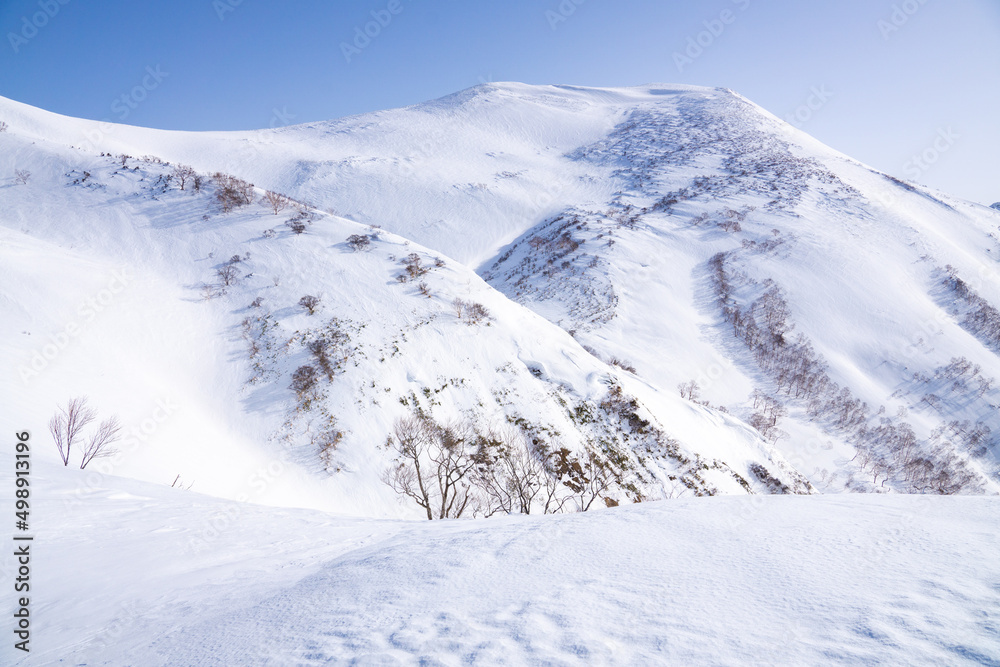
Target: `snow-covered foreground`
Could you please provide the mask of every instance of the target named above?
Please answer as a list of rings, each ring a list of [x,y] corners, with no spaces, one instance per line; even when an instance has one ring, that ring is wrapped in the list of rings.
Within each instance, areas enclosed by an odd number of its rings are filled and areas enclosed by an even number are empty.
[[[571,515],[527,516],[430,523],[347,518],[308,510],[280,509],[237,503],[122,478],[100,478],[43,464],[33,472],[36,536],[32,578],[33,635],[31,656],[15,655],[7,640],[1,662],[31,665],[470,664],[1000,664],[1000,502],[997,498],[870,495],[685,498]],[[4,568],[9,573],[12,559],[5,548]],[[10,489],[10,473],[4,469],[1,482]]]

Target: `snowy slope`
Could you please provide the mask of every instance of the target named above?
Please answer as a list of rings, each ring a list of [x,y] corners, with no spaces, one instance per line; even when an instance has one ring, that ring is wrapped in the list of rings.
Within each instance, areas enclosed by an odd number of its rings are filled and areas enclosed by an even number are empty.
[[[278,215],[258,204],[222,213],[208,184],[198,192],[167,180],[174,167],[155,158],[92,157],[69,148],[23,138],[14,131],[2,135],[4,170],[31,168],[29,183],[4,188],[2,257],[8,278],[2,288],[9,314],[1,357],[11,381],[4,386],[6,404],[40,433],[54,409],[73,396],[88,395],[103,413],[120,413],[129,435],[116,457],[96,462],[91,470],[186,486],[228,498],[378,516],[419,516],[419,508],[402,502],[380,478],[393,459],[384,446],[396,420],[418,410],[441,422],[463,419],[482,425],[517,424],[521,431],[551,450],[566,449],[571,460],[594,450],[614,465],[615,484],[604,502],[626,502],[685,494],[767,492],[772,479],[804,493],[811,489],[755,431],[726,415],[692,404],[595,359],[565,332],[489,287],[470,268],[400,237],[306,207],[302,235],[286,227],[293,208]],[[308,401],[290,389],[295,369],[316,363],[307,346],[319,337],[337,345],[330,377],[322,377]],[[477,324],[456,314],[455,299],[482,304],[491,315]],[[399,282],[411,254],[421,259],[419,281]],[[364,250],[354,251],[344,240],[355,234],[372,239]],[[321,300],[313,315],[297,304],[307,294]],[[770,471],[764,478],[751,472],[756,464]],[[232,272],[229,286],[220,283],[223,270]],[[620,418],[638,426],[618,428]],[[624,398],[611,405],[612,391]]]
[[[33,566],[33,632],[31,656],[15,655],[8,641],[1,648],[3,664],[33,665],[440,664],[823,664],[1000,665],[1000,574],[996,498],[864,495],[680,499],[584,514],[453,522],[380,521],[228,502],[185,491],[113,477],[85,490],[74,472],[40,463],[34,470],[37,528]],[[11,475],[5,468],[0,483],[10,485]],[[12,566],[6,549],[2,566]]]
[[[535,436],[554,433],[575,452],[612,438],[630,461],[617,501],[636,499],[624,490],[630,483],[647,499],[689,492],[765,490],[771,475],[800,490],[810,490],[786,465],[786,459],[821,490],[996,492],[1000,360],[990,310],[1000,299],[996,268],[1000,213],[891,180],[819,144],[730,91],[679,86],[609,89],[493,83],[413,107],[282,129],[232,133],[164,132],[64,118],[2,99],[0,110],[12,129],[0,136],[3,174],[28,167],[34,175],[26,187],[4,182],[2,214],[14,279],[4,296],[19,316],[9,321],[4,364],[16,370],[73,318],[74,306],[124,265],[140,277],[58,360],[14,398],[21,412],[42,424],[56,402],[85,391],[139,425],[168,397],[186,406],[119,462],[114,471],[151,480],[196,480],[200,490],[241,498],[259,469],[293,469],[282,503],[391,514],[402,511],[376,478],[390,457],[379,449],[396,417],[418,407],[433,407],[442,420],[472,413],[480,421],[516,422]],[[237,175],[310,204],[310,231],[296,237],[263,208],[220,214],[207,193],[179,192],[162,160]],[[314,414],[298,414],[288,385],[292,371],[308,357],[303,345],[334,317],[351,336],[350,357]],[[781,316],[781,364],[734,335],[732,315]],[[573,418],[603,405],[616,385],[641,406],[630,423],[650,422],[653,433],[625,442],[619,414],[601,413],[595,423]],[[250,275],[218,298],[197,304],[202,288],[233,255]],[[456,298],[482,302],[494,315],[488,326],[463,324],[449,305]],[[411,251],[424,261],[429,299],[411,283],[393,283]],[[71,288],[51,289],[21,257],[27,247]],[[316,437],[331,429],[344,435],[333,459],[316,456]],[[343,239],[371,232],[367,224],[385,229],[365,252],[352,253]],[[308,317],[295,304],[304,293],[322,297],[321,312]],[[249,360],[243,321],[251,337],[273,350]],[[701,401],[679,399],[676,386],[696,380]],[[128,174],[99,152],[127,153]],[[809,368],[790,382],[781,369],[793,362]],[[141,318],[126,315],[140,301],[152,310]],[[759,438],[748,426],[776,420]],[[691,477],[704,463],[713,481]],[[753,475],[754,462],[770,472]]]

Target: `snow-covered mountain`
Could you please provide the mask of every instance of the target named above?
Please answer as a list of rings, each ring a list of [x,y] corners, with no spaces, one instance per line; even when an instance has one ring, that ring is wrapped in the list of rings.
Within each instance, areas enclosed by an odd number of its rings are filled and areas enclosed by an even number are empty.
[[[40,431],[54,410],[72,396],[87,395],[103,414],[118,413],[130,435],[115,457],[93,463],[106,472],[167,484],[173,481],[222,497],[374,516],[421,516],[380,479],[392,466],[394,425],[408,414],[493,431],[508,429],[525,447],[548,454],[563,491],[606,470],[609,484],[596,495],[600,506],[694,494],[838,491],[996,492],[1000,357],[999,212],[893,179],[836,153],[730,91],[677,86],[610,89],[492,83],[413,107],[273,130],[197,133],[159,131],[66,118],[1,98],[0,205],[3,317],[4,403]],[[220,204],[218,193],[231,176],[256,185],[242,194],[252,205]],[[278,212],[258,203],[265,191],[284,193],[296,201]],[[319,299],[314,314],[298,304],[305,295]],[[294,374],[306,366],[316,375],[305,383]],[[180,164],[199,175],[181,183]]]
[[[662,85],[615,89],[489,84],[413,107],[312,124],[251,132],[167,132],[67,118],[0,98],[0,388],[6,423],[31,443],[32,654],[0,647],[2,664],[325,664],[340,662],[466,664],[839,663],[996,664],[997,651],[996,498],[930,498],[934,494],[995,495],[999,489],[1000,212],[900,181],[840,155],[728,90]],[[80,441],[65,468],[46,427],[56,410],[82,395],[102,418],[117,413],[125,433],[115,452],[80,469]],[[430,492],[417,483],[411,457],[432,471]],[[459,513],[486,521],[404,521]],[[6,577],[20,567],[7,549],[0,565]],[[0,484],[14,488],[13,467],[6,466]]]

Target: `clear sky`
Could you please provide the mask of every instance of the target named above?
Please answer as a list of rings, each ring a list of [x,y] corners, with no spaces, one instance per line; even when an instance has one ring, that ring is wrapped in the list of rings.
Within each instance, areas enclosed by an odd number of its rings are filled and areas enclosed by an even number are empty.
[[[123,0],[0,0],[0,95],[63,114],[168,129],[249,129],[321,120],[428,100],[486,81],[618,86],[658,82],[730,87],[835,148],[887,172],[987,204],[1000,200],[1000,131],[1000,0],[714,0],[707,2],[636,0],[361,0],[357,1],[173,0],[166,2]]]

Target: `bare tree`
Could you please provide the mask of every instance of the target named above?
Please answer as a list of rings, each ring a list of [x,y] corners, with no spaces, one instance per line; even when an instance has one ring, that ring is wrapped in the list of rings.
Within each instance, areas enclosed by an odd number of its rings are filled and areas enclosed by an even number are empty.
[[[498,512],[530,514],[536,498],[541,499],[548,475],[542,460],[522,431],[510,427],[497,430],[492,429],[482,436],[476,456],[477,462],[472,479],[483,492],[484,501],[482,511],[488,517]]]
[[[434,520],[434,516],[430,497],[431,489],[430,467],[426,462],[426,452],[429,443],[425,435],[424,422],[419,418],[414,416],[397,420],[394,426],[394,439],[390,439],[399,456],[395,464],[384,472],[382,478],[394,491],[415,501],[425,511],[428,520]]]
[[[172,174],[173,178],[177,179],[180,185],[180,189],[183,191],[187,182],[195,177],[196,173],[192,167],[184,165],[177,165]]]
[[[8,124],[4,121],[0,121],[0,133],[5,132],[6,132],[8,128]]]
[[[577,495],[580,511],[588,511],[591,505],[596,499],[605,495],[613,482],[614,474],[609,464],[593,451],[588,450],[582,461],[583,478],[581,488]]]
[[[31,176],[31,172],[27,170],[15,170],[15,180],[17,183],[22,185],[27,184]]]
[[[238,280],[239,276],[237,268],[232,264],[227,264],[216,271],[220,281],[223,286],[231,286]]]
[[[216,198],[224,212],[228,212],[238,207],[252,204],[254,197],[254,185],[230,175],[217,172],[212,176],[216,183]]]
[[[685,383],[681,383],[678,385],[678,389],[682,398],[686,398],[692,401],[697,401],[700,395],[700,388],[698,384],[694,379]]]
[[[52,418],[49,423],[49,428],[63,463],[67,467],[72,448],[77,441],[83,428],[93,421],[96,416],[95,411],[87,406],[87,400],[83,397],[78,397],[70,400],[65,408],[61,408]]]
[[[428,520],[460,517],[467,511],[479,505],[470,478],[476,466],[476,457],[472,454],[472,431],[463,425],[441,426],[431,418],[414,416],[396,421],[394,438],[389,438],[398,455],[396,463],[384,472],[382,480],[399,493],[412,499],[425,510]]]
[[[281,210],[286,208],[290,205],[291,201],[287,196],[268,190],[266,191],[261,200],[262,205],[270,208],[276,216]]]
[[[300,306],[307,310],[310,315],[314,314],[320,302],[320,298],[312,295],[307,295],[302,297],[298,303]]]
[[[97,432],[93,434],[84,449],[80,469],[84,469],[94,459],[112,456],[117,450],[110,446],[120,439],[121,426],[117,417],[113,416],[103,421],[99,426]]]

